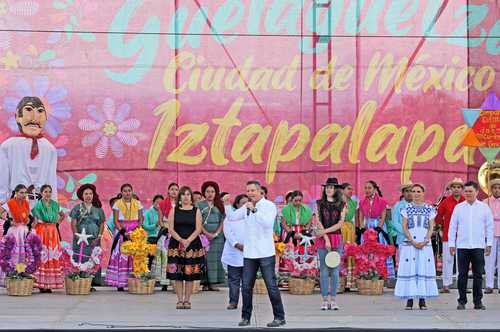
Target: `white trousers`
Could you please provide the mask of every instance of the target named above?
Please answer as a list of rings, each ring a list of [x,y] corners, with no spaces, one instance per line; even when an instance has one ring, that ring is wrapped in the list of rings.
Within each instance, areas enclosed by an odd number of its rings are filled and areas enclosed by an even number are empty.
[[[456,255],[454,256],[450,254],[449,245],[448,247],[448,242],[443,242],[442,244],[443,246],[442,251],[442,273],[443,285],[444,287],[448,287],[453,283],[453,279],[454,275],[453,272],[454,260],[456,259]]]
[[[498,273],[497,276],[500,277],[500,237],[494,237],[492,247],[491,253],[489,256],[485,256],[486,288],[494,288],[494,281],[495,269]],[[497,281],[497,285],[500,289],[499,283]]]

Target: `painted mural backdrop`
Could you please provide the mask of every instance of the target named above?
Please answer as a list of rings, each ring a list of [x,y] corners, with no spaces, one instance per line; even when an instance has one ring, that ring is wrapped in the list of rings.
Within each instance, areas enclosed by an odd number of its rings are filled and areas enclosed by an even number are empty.
[[[461,144],[466,128],[461,109],[480,107],[488,92],[499,92],[500,16],[499,2],[495,0],[337,0],[105,0],[0,0],[0,134],[0,140],[17,133],[14,117],[15,106],[23,95],[38,95],[44,99],[50,115],[45,132],[58,149],[59,198],[68,209],[76,203],[76,188],[83,183],[95,183],[105,201],[118,192],[121,183],[130,182],[146,205],[155,193],[165,193],[167,184],[172,181],[198,188],[206,178],[221,182],[223,190],[238,194],[247,179],[257,178],[269,187],[272,198],[292,189],[302,189],[308,201],[316,197],[324,178],[332,175],[354,184],[359,193],[365,180],[375,179],[391,202],[398,199],[398,184],[409,179],[428,184],[428,198],[433,201],[442,191],[446,180],[456,176],[473,178],[485,158],[475,149],[464,149]]]

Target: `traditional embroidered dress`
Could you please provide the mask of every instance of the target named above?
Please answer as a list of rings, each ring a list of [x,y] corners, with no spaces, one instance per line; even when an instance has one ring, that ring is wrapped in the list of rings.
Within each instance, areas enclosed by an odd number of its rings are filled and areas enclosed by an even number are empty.
[[[416,249],[406,238],[400,246],[400,258],[395,291],[395,296],[406,299],[415,299],[433,297],[439,296],[436,281],[436,274],[432,244],[429,242],[423,249]],[[434,208],[427,204],[419,205],[411,204],[401,211],[402,216],[408,219],[408,229],[414,241],[419,242],[423,242],[427,234],[430,224],[430,220],[436,217],[436,212]]]
[[[123,288],[127,286],[129,276],[133,269],[133,257],[122,254],[121,249],[121,245],[124,240],[124,236],[115,229],[115,237],[113,243],[110,261],[106,273],[106,284],[110,286],[119,287]],[[118,199],[113,206],[113,211],[117,211],[119,216],[119,222],[126,233],[130,233],[138,227],[140,226],[139,219],[139,214],[143,207],[139,201],[133,198],[130,202],[127,202],[123,199]]]
[[[89,245],[83,244],[83,255],[81,259],[82,263],[86,262],[89,259],[94,248],[94,240],[98,238],[101,226],[105,221],[106,218],[103,209],[92,206],[88,209],[82,202],[71,209],[70,218],[76,221],[76,231],[81,234],[84,228],[86,234],[90,234],[93,236],[89,240]],[[74,254],[74,260],[78,262],[80,259],[80,244],[78,244],[78,238],[75,236],[72,243],[72,247]],[[99,270],[94,277],[94,282],[100,285],[102,284],[101,277],[101,271]]]
[[[284,240],[285,243],[289,243],[291,239],[293,243],[293,251],[295,257],[301,254],[304,254],[305,250],[306,250],[305,245],[300,245],[300,241],[296,241],[293,237],[297,234],[300,234],[307,229],[305,228],[310,224],[312,217],[312,211],[307,205],[301,204],[298,210],[295,208],[292,203],[289,203],[281,209],[281,214],[286,226],[292,229],[288,232]],[[289,258],[283,257],[283,265],[289,267],[293,266],[293,262],[291,262]]]
[[[62,253],[60,242],[61,241],[57,227],[57,223],[59,218],[59,212],[60,208],[57,202],[50,200],[47,205],[43,200],[39,200],[32,210],[33,216],[37,219],[37,223],[35,227],[35,232],[40,238],[42,243],[41,264],[37,271],[34,273],[35,283],[35,287],[43,289],[55,289],[64,287],[64,280],[63,267],[60,260]]]
[[[26,264],[27,260],[25,246],[25,240],[29,230],[27,226],[29,221],[30,209],[28,200],[23,200],[21,201],[14,198],[8,201],[2,208],[7,211],[12,218],[14,223],[9,228],[6,236],[13,235],[16,241],[11,258],[11,260],[14,264],[21,263]],[[5,286],[5,277],[6,273],[0,269],[0,285]]]
[[[360,209],[363,214],[363,219],[364,225],[366,229],[373,229],[377,228],[379,223],[379,219],[387,207],[386,201],[377,194],[374,194],[373,199],[366,198],[360,202]],[[388,257],[386,261],[387,270],[389,279],[394,279],[395,275],[394,263],[392,257]],[[378,239],[380,243],[385,244],[390,244],[388,240],[385,237],[382,232],[379,232]],[[382,229],[387,235],[387,226],[385,221],[383,227],[382,225]]]
[[[342,236],[344,244],[349,243],[356,243],[356,235],[355,216],[358,206],[358,202],[350,198],[346,201],[347,205],[347,212],[345,218],[344,223],[341,229]],[[346,272],[346,288],[352,288],[355,286],[353,277],[352,273],[354,268],[354,257],[347,257]]]
[[[207,272],[203,282],[205,284],[220,284],[225,282],[225,271],[221,262],[222,252],[223,252],[225,239],[223,233],[210,241],[210,246],[206,258],[206,264]],[[199,201],[197,205],[201,213],[203,222],[203,226],[208,232],[213,233],[218,229],[220,224],[223,223],[224,217],[223,213],[215,206],[209,206],[208,201]]]
[[[155,257],[152,265],[151,270],[156,279],[162,286],[166,286],[170,283],[167,277],[168,251],[168,249],[170,238],[168,230],[164,228],[160,231],[158,235],[156,256]],[[175,207],[175,202],[168,198],[161,202],[159,207],[165,219],[168,218],[171,209]]]
[[[190,281],[201,280],[202,274],[202,267],[205,263],[205,251],[200,240],[197,236],[187,248],[183,248],[179,242],[173,238],[170,239],[168,253],[167,278],[171,280]],[[189,210],[185,210],[175,207],[174,224],[174,230],[181,238],[186,239],[196,230],[196,206]]]

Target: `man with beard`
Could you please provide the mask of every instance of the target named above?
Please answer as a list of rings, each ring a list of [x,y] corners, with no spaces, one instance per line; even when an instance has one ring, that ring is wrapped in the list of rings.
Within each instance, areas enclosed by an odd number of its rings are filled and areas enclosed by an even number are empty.
[[[0,202],[5,203],[10,197],[15,187],[20,184],[33,189],[33,195],[30,195],[30,205],[34,205],[37,194],[42,186],[48,183],[52,188],[52,199],[57,201],[57,178],[56,174],[57,164],[57,155],[56,148],[44,137],[42,133],[47,120],[47,111],[39,97],[24,97],[19,103],[16,109],[16,121],[21,134],[16,137],[12,137],[8,139],[0,145],[0,169],[2,170],[0,174]]]

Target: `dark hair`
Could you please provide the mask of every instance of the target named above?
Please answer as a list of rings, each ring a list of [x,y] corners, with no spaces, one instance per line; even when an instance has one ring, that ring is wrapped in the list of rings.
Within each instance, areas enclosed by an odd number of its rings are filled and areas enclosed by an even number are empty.
[[[289,197],[293,200],[296,197],[303,197],[303,193],[301,191],[297,190],[295,192],[294,190],[291,194],[290,192],[291,197]]]
[[[265,186],[261,186],[261,189],[264,193],[266,196],[268,193],[268,188]]]
[[[121,196],[121,194],[120,194],[118,195],[117,196],[112,198],[109,200],[109,204],[111,208],[113,207],[115,202],[122,197]],[[119,195],[120,197],[118,197]]]
[[[220,192],[220,198],[222,199],[224,196],[230,194],[227,192]]]
[[[216,182],[212,181],[205,181],[202,186],[201,191],[205,197],[205,193],[208,188],[211,187],[214,189],[215,193],[214,202],[214,206],[218,209],[221,214],[224,214],[224,205],[221,199],[220,191],[219,186]]]
[[[156,195],[154,196],[152,201],[153,203],[158,199],[164,200],[164,199],[163,195],[157,194],[159,195]]]
[[[352,185],[350,183],[346,182],[342,183],[343,190],[344,189],[345,189],[350,186],[352,187]]]
[[[46,185],[42,185],[40,189],[40,193],[44,193],[42,192],[46,190],[44,189],[50,189],[52,192],[52,188],[51,185],[45,184]]]
[[[129,188],[133,191],[133,188],[131,184],[127,183],[123,184],[120,188],[120,192],[123,192],[124,189],[128,187]]]
[[[96,187],[92,184],[83,184],[82,186],[78,188],[77,193],[77,197],[83,202],[84,200],[83,195],[86,190],[91,190],[93,195],[92,204],[94,207],[98,208],[102,208],[102,204],[99,198]],[[110,200],[110,202],[111,208],[113,205],[115,200],[114,199],[112,204]]]
[[[233,206],[233,208],[237,209],[239,204],[240,203],[242,199],[247,198],[248,200],[248,196],[245,194],[241,194],[237,196],[236,196],[232,206]]]
[[[288,199],[292,197],[293,192],[288,192],[285,197],[285,202],[289,200]]]
[[[418,184],[413,184],[412,187],[412,189],[416,187],[417,187],[421,188],[424,193],[425,191],[425,189],[423,185],[421,184],[416,183]]]
[[[335,188],[333,196],[333,202],[336,207],[340,208],[343,204],[344,202],[343,197],[343,193],[341,188]],[[323,189],[321,199],[316,202],[320,205],[326,204],[328,201],[326,191],[326,185]]]
[[[247,186],[252,185],[254,185],[258,187],[258,188],[262,188],[262,187],[259,181],[255,180],[250,180],[252,181],[248,181],[246,184]]]
[[[464,187],[472,186],[470,187],[472,187],[477,191],[479,190],[479,186],[478,183],[477,183],[473,181],[469,181],[465,183]]]
[[[186,186],[184,186],[180,188],[179,191],[177,198],[177,202],[176,204],[179,209],[182,206],[181,197],[184,193],[189,192],[191,196],[191,202],[193,205],[193,193],[190,187]]]
[[[193,195],[198,194],[198,195],[203,196],[201,192],[199,191],[193,191]]]
[[[383,197],[382,193],[379,186],[378,185],[375,181],[371,180],[367,181],[367,183],[369,183],[373,186],[377,193],[380,197]]]
[[[28,190],[28,188],[23,184],[19,184],[15,187],[14,192],[14,193],[18,193],[20,191],[24,189]]]
[[[171,187],[175,186],[179,188],[179,185],[177,183],[173,182],[168,185],[168,189],[171,189]]]

